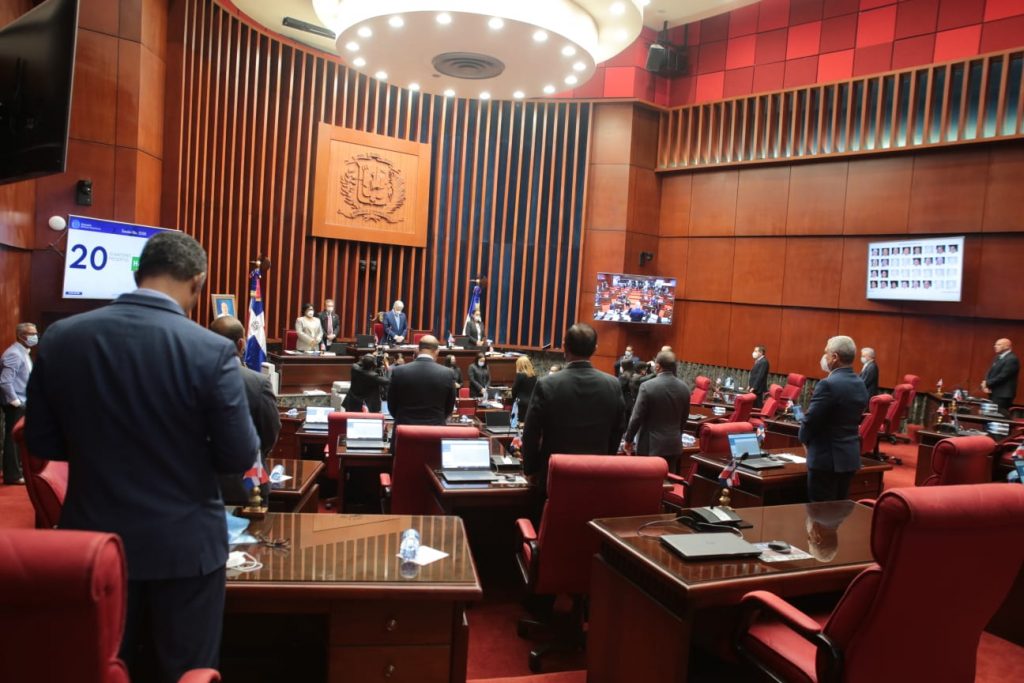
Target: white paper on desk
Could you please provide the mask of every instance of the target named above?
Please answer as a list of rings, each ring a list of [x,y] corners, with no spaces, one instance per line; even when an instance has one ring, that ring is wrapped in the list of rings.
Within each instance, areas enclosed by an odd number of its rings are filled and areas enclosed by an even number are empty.
[[[417,549],[416,555],[412,562],[421,566],[425,566],[449,556],[448,553],[421,544]],[[401,554],[395,556],[401,558]]]
[[[328,395],[326,391],[320,390],[303,390],[303,394],[307,396],[324,396]]]
[[[806,458],[802,456],[797,455],[788,453],[784,453],[780,454],[774,454],[773,458],[799,464],[806,462]]]

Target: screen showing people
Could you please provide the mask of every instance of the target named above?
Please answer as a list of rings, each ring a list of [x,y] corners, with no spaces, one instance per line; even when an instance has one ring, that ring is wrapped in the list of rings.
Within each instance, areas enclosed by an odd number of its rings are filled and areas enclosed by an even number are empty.
[[[867,298],[887,300],[961,301],[964,236],[878,242],[868,244]]]
[[[656,276],[602,273],[598,273],[596,288],[593,319],[597,321],[603,321],[645,324],[671,324],[674,310],[676,279]]]

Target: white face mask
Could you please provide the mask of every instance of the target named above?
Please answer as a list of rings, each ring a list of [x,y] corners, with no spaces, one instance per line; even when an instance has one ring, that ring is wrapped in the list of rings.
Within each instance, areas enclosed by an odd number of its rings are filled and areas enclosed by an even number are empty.
[[[330,314],[331,313],[333,313],[334,309],[333,305],[328,307],[326,307],[326,312]]]
[[[866,364],[868,363],[870,359],[864,356],[861,357],[861,362],[862,364]]]
[[[311,318],[315,315],[313,311],[308,311],[306,314],[307,317]]]
[[[35,346],[38,342],[38,335],[36,334],[26,336],[25,341],[25,345],[30,348]]]
[[[752,354],[752,358],[756,360],[757,359],[759,358],[758,352],[757,351],[753,351]]]
[[[487,364],[486,363],[484,360],[481,360],[477,362],[478,366],[483,367]]]
[[[828,354],[823,354],[822,358],[821,356],[820,366],[823,372],[828,373],[832,372],[828,364]]]
[[[241,551],[234,551],[229,553],[226,563],[226,569],[244,572],[256,571],[264,566],[254,557],[248,553]]]

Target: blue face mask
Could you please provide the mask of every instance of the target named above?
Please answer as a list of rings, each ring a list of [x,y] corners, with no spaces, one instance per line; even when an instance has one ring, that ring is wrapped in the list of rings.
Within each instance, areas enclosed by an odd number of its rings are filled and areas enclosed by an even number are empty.
[[[38,344],[38,335],[28,335],[25,340],[25,345],[31,348]]]

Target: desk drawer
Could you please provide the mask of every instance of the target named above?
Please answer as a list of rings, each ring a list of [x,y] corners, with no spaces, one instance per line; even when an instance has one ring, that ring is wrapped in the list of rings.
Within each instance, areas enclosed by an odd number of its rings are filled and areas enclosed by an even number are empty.
[[[881,484],[881,473],[872,473],[870,474],[855,474],[850,484],[848,497],[852,500],[856,500],[867,497],[876,497],[880,494]]]
[[[423,602],[369,601],[348,601],[337,604],[331,619],[330,645],[448,645],[451,641],[453,618],[453,604],[445,602]]]
[[[379,681],[383,683],[449,683],[451,651],[448,646],[397,646],[393,647],[335,647],[330,650],[329,680],[333,683],[337,681],[367,683]]]

